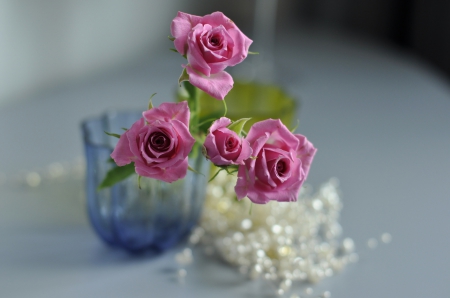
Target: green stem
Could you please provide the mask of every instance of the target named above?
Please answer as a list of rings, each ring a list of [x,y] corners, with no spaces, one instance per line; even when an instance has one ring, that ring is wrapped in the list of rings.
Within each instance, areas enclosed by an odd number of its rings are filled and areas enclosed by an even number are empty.
[[[199,97],[200,95],[199,90],[188,81],[184,81],[184,86],[189,96],[187,100],[190,111],[190,122],[189,129],[194,138],[199,135],[199,130],[200,108]],[[197,157],[199,145],[196,143],[193,148],[191,152],[191,157]]]
[[[210,181],[209,179],[208,183],[215,179],[217,176],[223,169],[219,169],[214,175],[211,179],[210,177]]]
[[[188,94],[189,95],[187,100],[190,111],[191,116],[190,123],[190,130],[192,134],[197,134],[198,130],[198,126],[200,113],[199,94],[199,90],[189,82],[188,81],[184,81],[184,86]]]
[[[227,105],[225,99],[223,100],[224,108],[224,116],[222,117],[226,117],[227,111]]]
[[[212,122],[216,120],[216,118],[210,118],[206,120],[205,120],[198,124],[198,127],[200,127],[209,122]]]

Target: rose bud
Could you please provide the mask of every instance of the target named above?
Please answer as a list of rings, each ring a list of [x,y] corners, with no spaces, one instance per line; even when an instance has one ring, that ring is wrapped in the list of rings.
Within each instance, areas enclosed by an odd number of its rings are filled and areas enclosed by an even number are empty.
[[[213,163],[218,166],[237,165],[244,164],[243,162],[250,157],[252,150],[247,140],[241,137],[239,137],[237,133],[226,127],[231,124],[231,120],[225,117],[221,117],[221,118],[213,122],[209,130],[209,132],[204,143],[204,151],[207,158]]]

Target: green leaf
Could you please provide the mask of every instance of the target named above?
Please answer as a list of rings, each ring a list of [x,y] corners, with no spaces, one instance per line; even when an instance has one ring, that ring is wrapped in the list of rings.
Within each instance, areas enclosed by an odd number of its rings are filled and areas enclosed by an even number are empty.
[[[106,134],[110,136],[117,137],[115,138],[119,138],[122,137],[118,134],[108,132],[104,131],[105,133]]]
[[[180,76],[178,81],[180,86],[182,85],[180,84],[184,81],[189,81],[189,75],[187,73],[186,69],[183,69],[183,70]],[[188,92],[189,94],[189,90],[187,90]],[[190,93],[189,95],[191,95]]]
[[[158,93],[153,93],[150,97],[149,99],[148,110],[152,109],[153,107],[152,98]]]
[[[104,179],[100,184],[98,187],[98,191],[104,188],[110,187],[119,182],[127,178],[131,175],[135,173],[135,170],[134,163],[130,163],[130,164],[120,167],[119,166],[115,167],[108,171]]]
[[[257,55],[260,53],[258,52],[254,52],[248,51],[248,54],[253,55]]]
[[[243,128],[247,121],[248,121],[252,118],[242,118],[235,121],[228,126],[228,130],[229,129],[235,132],[239,135],[241,135]]]
[[[170,36],[168,36],[169,41],[170,40],[173,41],[176,39],[174,37]]]
[[[170,48],[169,50],[173,52],[178,53],[178,51],[174,48]]]

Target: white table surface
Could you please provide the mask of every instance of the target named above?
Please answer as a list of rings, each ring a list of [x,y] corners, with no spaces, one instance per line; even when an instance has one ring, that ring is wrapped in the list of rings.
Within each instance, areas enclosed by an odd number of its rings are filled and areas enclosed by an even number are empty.
[[[339,275],[329,278],[314,287],[316,295],[327,289],[336,298],[407,297],[450,297],[450,233],[450,89],[448,83],[416,59],[403,53],[346,37],[315,32],[306,32],[280,38],[277,54],[278,78],[294,96],[301,98],[300,125],[298,131],[309,138],[319,150],[310,173],[309,183],[317,186],[331,177],[338,177],[341,183],[344,207],[341,216],[344,236],[354,238],[361,261],[349,266]],[[177,282],[174,255],[183,245],[160,256],[135,258],[104,246],[90,228],[86,218],[83,194],[83,182],[78,176],[51,183],[47,181],[35,188],[11,183],[12,175],[26,171],[41,170],[53,162],[70,162],[83,155],[79,123],[85,117],[97,115],[106,110],[145,108],[149,95],[157,91],[156,103],[171,100],[183,60],[174,53],[162,50],[139,60],[134,64],[104,75],[75,82],[0,106],[0,170],[3,174],[0,189],[0,297],[272,297],[265,284],[244,279],[233,269],[216,260],[203,257],[198,250],[194,251],[195,261],[190,267],[184,284]],[[374,250],[367,249],[367,240],[372,237],[379,238],[384,231],[393,234],[392,244],[381,244]],[[296,286],[297,294],[305,287]]]

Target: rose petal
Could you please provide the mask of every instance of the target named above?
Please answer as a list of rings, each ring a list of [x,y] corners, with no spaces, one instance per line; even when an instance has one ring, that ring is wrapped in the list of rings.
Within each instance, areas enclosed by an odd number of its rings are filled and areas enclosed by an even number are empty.
[[[186,176],[188,168],[188,158],[186,157],[185,159],[173,166],[165,168],[164,171],[159,179],[163,181],[168,182],[170,183],[183,178]]]
[[[230,65],[229,60],[232,57],[234,45],[234,42],[232,38],[221,24],[218,28],[215,28],[211,31],[218,31],[222,36],[222,38],[226,41],[224,42],[227,46],[219,51],[214,52],[207,49],[203,49],[203,56],[206,62],[210,68],[210,73],[213,74],[223,71],[226,67]]]
[[[130,141],[129,135],[136,135],[139,131],[144,125],[144,120],[145,119],[141,118],[135,122],[126,132],[122,134],[115,148],[110,156],[115,161],[118,166],[123,166],[129,163],[134,160],[137,155],[139,154],[138,150],[132,150],[136,148],[136,141]]]
[[[159,179],[158,177],[162,175],[163,170],[161,168],[157,167],[149,167],[147,163],[141,160],[136,160],[135,163],[135,169],[137,174],[144,177]]]
[[[159,107],[150,109],[143,112],[143,116],[148,122],[152,122],[156,120],[169,121],[175,119],[180,121],[187,126],[189,125],[190,111],[186,100],[178,103],[162,103]]]
[[[269,167],[268,169],[265,151],[264,147],[259,155],[258,153],[255,165],[255,174],[258,179],[259,180],[273,188],[274,188],[278,185],[273,180],[269,172]]]
[[[175,47],[180,54],[183,55],[187,52],[187,43],[188,35],[194,26],[200,22],[201,18],[200,16],[191,15],[183,12],[178,12],[177,16],[173,20],[171,24],[171,35],[175,38],[174,43]]]
[[[201,18],[201,23],[204,24],[209,24],[213,27],[218,27],[216,26],[223,25],[227,30],[236,26],[232,21],[221,12],[217,11],[218,12],[213,12],[212,14],[206,15],[205,16]]]
[[[267,141],[268,143],[287,151],[290,151],[290,148],[294,149],[298,148],[299,142],[298,138],[293,135],[282,122],[278,119],[269,119],[255,123],[253,126],[252,126],[247,136],[247,140],[252,144],[255,140],[257,138],[263,134],[269,133],[271,135]]]
[[[249,48],[253,41],[250,39],[245,35],[236,27],[237,28],[232,28],[228,30],[227,31],[229,35],[234,42],[233,52],[232,57],[228,60],[227,61],[227,66],[235,66],[235,65],[240,63],[241,62],[247,57]]]
[[[210,160],[213,164],[218,165],[230,165],[229,161],[220,156],[219,151],[218,153],[217,146],[215,140],[214,135],[210,134],[205,139],[204,146],[206,153],[206,158]]]
[[[261,191],[262,190],[257,190],[254,188],[249,188],[247,193],[247,197],[254,203],[259,204],[265,204],[269,202],[270,201],[270,197],[267,196],[267,194],[270,194],[269,190],[265,190]]]
[[[188,161],[187,156],[186,158],[171,166],[166,168],[161,168],[157,166],[150,167],[141,161],[138,161],[135,163],[136,173],[141,176],[155,179],[170,183],[185,177],[187,172],[188,166]]]
[[[202,75],[197,72],[189,65],[187,65],[186,69],[189,76],[189,80],[191,84],[197,87],[213,97],[222,101],[231,89],[232,89],[234,82],[232,78],[228,73],[223,71],[216,74],[210,75],[209,77]]]
[[[229,119],[225,117],[222,117],[216,120],[212,123],[210,129],[209,127],[209,132],[212,133],[216,130],[220,128],[222,128],[226,127],[232,123],[233,122]]]
[[[200,47],[198,39],[200,39],[200,36],[203,32],[211,30],[211,26],[209,24],[203,25],[198,23],[192,30],[188,37],[187,43],[189,49],[187,53],[187,58],[188,62],[192,67],[192,68],[206,76],[208,76],[211,74],[211,70],[203,55],[202,49]]]
[[[248,184],[249,179],[248,170],[246,166],[247,165],[241,165],[238,170],[237,177],[237,182],[235,186],[235,192],[238,200],[240,200],[247,196],[249,182]]]
[[[241,150],[241,138],[234,132],[226,128],[222,128],[215,132],[216,136],[223,135],[224,139],[217,143],[218,147],[217,147],[221,155],[222,156],[233,164],[235,164],[235,160],[239,157]]]
[[[298,134],[294,135],[298,138],[299,142],[299,146],[297,152],[297,156],[302,162],[302,167],[305,174],[305,179],[307,178],[311,164],[317,151],[317,150],[313,145],[311,142],[309,142],[305,136]]]
[[[241,147],[241,152],[239,156],[236,160],[235,163],[238,164],[243,164],[246,159],[250,158],[250,157],[252,153],[252,149],[250,146],[249,142],[244,138],[242,138]]]
[[[181,155],[187,156],[190,152],[195,142],[195,140],[190,133],[188,126],[186,125],[182,122],[177,120],[173,120],[172,123],[173,127],[176,131],[180,139],[182,140],[183,144],[179,149],[181,151],[177,152]]]

